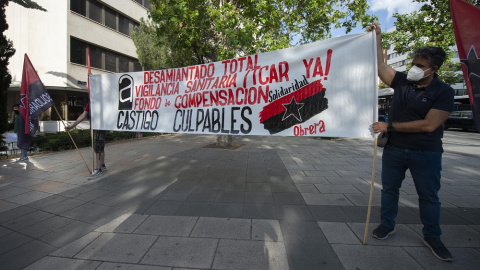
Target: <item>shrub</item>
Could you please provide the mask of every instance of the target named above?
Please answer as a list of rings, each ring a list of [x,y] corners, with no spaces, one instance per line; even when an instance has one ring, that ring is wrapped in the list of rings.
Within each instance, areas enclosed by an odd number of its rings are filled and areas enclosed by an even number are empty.
[[[65,150],[74,149],[75,147],[69,136],[67,132],[58,132],[54,133],[46,133],[43,135],[39,135],[34,137],[32,143],[31,150],[38,151],[58,151]],[[90,130],[81,130],[77,129],[70,131],[70,133],[78,148],[87,147],[91,145],[91,141]],[[110,142],[128,139],[132,139],[136,137],[136,132],[127,132],[111,131],[107,131],[106,136],[106,142]],[[161,135],[163,133],[143,133],[144,137]]]

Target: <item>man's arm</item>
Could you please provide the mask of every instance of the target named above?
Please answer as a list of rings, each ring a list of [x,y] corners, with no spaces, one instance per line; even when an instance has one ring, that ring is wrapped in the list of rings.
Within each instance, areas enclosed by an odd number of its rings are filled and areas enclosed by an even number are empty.
[[[378,71],[378,75],[382,81],[386,84],[390,86],[395,75],[396,71],[386,63],[385,64],[383,52],[382,43],[381,29],[378,23],[379,22],[374,22],[367,31],[375,31],[376,35],[377,49],[377,59]]]
[[[87,111],[84,111],[77,119],[74,123],[70,125],[65,127],[65,130],[69,131],[70,130],[76,126],[87,117],[88,113]]]
[[[436,109],[430,109],[425,118],[421,120],[417,120],[408,122],[393,122],[392,124],[396,132],[414,133],[431,132],[435,130],[446,121],[450,114],[450,112]],[[388,123],[382,122],[377,122],[372,125],[372,127],[375,133],[387,131]]]

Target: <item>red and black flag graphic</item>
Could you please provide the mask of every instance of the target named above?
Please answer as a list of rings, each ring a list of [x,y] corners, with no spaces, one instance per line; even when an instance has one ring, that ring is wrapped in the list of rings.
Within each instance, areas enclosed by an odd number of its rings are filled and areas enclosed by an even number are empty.
[[[328,108],[328,99],[325,98],[326,89],[322,85],[321,80],[317,80],[304,86],[297,90],[274,101],[264,107],[260,114],[260,121],[264,126],[271,134],[275,134],[296,125],[304,122]]]
[[[20,95],[20,105],[19,109],[21,117],[19,119],[18,146],[23,149],[28,149],[30,145],[31,136],[33,136],[38,128],[38,117],[47,109],[55,104],[47,92],[37,73],[26,54],[25,53]]]
[[[478,56],[480,52],[480,31],[477,29],[480,24],[480,8],[463,0],[450,0],[450,5],[454,31],[455,35],[459,57],[461,62],[465,81],[467,88],[476,126],[476,127],[480,129],[480,60]]]

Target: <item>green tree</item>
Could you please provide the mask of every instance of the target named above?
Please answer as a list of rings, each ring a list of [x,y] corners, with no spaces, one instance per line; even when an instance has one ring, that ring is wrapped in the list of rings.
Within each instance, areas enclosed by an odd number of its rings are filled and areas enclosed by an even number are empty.
[[[394,14],[396,21],[394,24],[396,28],[394,32],[383,34],[385,40],[384,45],[393,44],[395,52],[402,53],[406,53],[414,51],[417,48],[424,46],[438,46],[444,48],[447,52],[447,60],[438,73],[442,80],[449,84],[457,83],[462,81],[461,74],[456,73],[461,70],[460,64],[450,62],[453,53],[448,50],[456,44],[453,29],[449,3],[449,0],[413,0],[423,4],[419,11],[415,11],[409,14]],[[476,6],[480,6],[480,0],[466,0]]]
[[[163,69],[167,66],[165,62],[167,58],[167,53],[168,51],[166,47],[165,42],[163,37],[159,37],[159,42],[155,41],[157,40],[156,31],[152,23],[147,22],[142,18],[140,22],[140,26],[135,28],[132,34],[132,38],[136,47],[137,56],[139,61],[144,69],[149,70]]]
[[[10,1],[18,4],[26,8],[33,9],[37,9],[43,11],[48,11],[42,7],[35,2],[30,0],[8,0]]]
[[[8,29],[8,25],[6,21],[6,17],[5,10],[9,3],[9,0],[0,0],[0,30],[2,34],[0,38],[0,134],[8,131],[7,94],[8,87],[10,86],[11,80],[12,78],[8,71],[9,60],[15,53],[12,41],[6,38],[4,32]],[[35,2],[30,0],[10,0],[26,8],[37,9],[44,11],[47,11]]]
[[[15,51],[11,40],[7,39],[4,33],[8,28],[8,25],[6,21],[5,9],[8,4],[8,1],[1,0],[0,5],[0,30],[2,33],[0,40],[0,134],[5,133],[8,129],[7,97],[7,90],[11,82],[12,78],[8,71],[9,59],[14,55]]]
[[[169,52],[167,62],[169,68],[206,63],[284,48],[294,45],[306,43],[330,37],[332,29],[344,27],[348,32],[354,28],[358,22],[365,27],[371,23],[373,17],[365,13],[368,8],[367,0],[352,0],[348,1],[332,0],[308,0],[292,1],[270,0],[213,0],[209,1],[199,0],[151,0],[152,7],[149,12],[149,17],[155,24],[157,36],[157,45],[164,42]]]
[[[296,1],[270,0],[150,0],[152,6],[149,12],[149,18],[153,21],[157,37],[156,47],[165,45],[168,51],[166,62],[168,68],[195,65],[285,48],[294,45],[312,42],[330,37],[332,28],[345,28],[348,33],[359,23],[366,28],[375,18],[365,13],[368,8],[367,0],[300,0]],[[220,135],[217,139],[217,146],[231,146],[233,142],[232,136]]]

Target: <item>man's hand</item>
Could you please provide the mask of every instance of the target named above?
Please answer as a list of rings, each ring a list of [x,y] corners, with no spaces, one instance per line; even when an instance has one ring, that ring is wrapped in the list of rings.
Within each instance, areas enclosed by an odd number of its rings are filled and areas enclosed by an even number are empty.
[[[381,29],[378,23],[379,22],[373,22],[371,26],[367,29],[368,32],[373,31],[375,31],[376,35],[381,35]]]
[[[375,133],[383,132],[387,132],[387,128],[389,123],[387,122],[376,122],[372,124],[372,128]]]
[[[74,127],[70,126],[66,126],[65,129],[67,131],[69,131]]]

